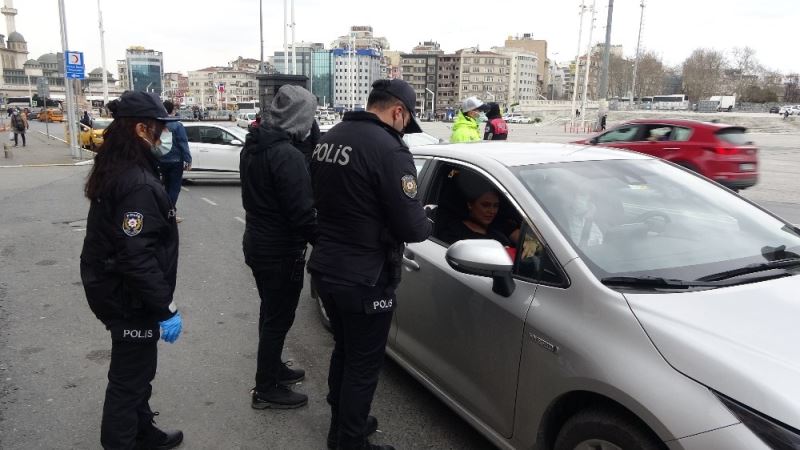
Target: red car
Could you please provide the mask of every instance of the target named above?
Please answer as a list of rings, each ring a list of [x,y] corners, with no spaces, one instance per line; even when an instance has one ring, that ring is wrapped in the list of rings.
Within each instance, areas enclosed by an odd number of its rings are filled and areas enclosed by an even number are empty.
[[[664,159],[685,167],[732,189],[739,190],[754,186],[758,180],[758,150],[746,134],[746,129],[742,127],[688,120],[650,120],[642,119],[627,122],[590,138],[574,142],[579,144],[603,146],[632,150]]]

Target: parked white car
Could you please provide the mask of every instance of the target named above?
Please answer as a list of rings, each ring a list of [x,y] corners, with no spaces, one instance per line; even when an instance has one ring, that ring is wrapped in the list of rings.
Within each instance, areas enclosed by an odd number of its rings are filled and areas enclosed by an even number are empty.
[[[528,124],[533,123],[533,119],[520,113],[510,113],[503,118],[508,123],[513,123],[518,124],[516,123]]]
[[[257,113],[251,112],[249,113],[240,113],[237,117],[236,125],[241,128],[247,129],[251,123],[255,120]]]
[[[200,179],[239,179],[239,155],[246,138],[247,132],[239,127],[211,123],[197,122],[197,123],[184,123],[188,138],[190,151],[192,155],[192,170],[183,172],[183,178],[191,180]]]

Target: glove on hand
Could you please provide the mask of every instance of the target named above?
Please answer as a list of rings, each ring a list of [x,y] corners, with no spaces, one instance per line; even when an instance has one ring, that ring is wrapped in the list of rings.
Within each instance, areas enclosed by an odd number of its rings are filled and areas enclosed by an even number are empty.
[[[164,321],[160,322],[162,338],[165,342],[170,343],[174,343],[179,337],[182,330],[182,319],[180,313],[176,312],[174,316]]]

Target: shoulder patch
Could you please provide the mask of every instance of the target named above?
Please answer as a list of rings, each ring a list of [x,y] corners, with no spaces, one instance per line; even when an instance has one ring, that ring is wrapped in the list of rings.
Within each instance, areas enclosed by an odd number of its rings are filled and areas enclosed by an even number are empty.
[[[417,181],[415,176],[409,174],[401,177],[401,183],[403,191],[409,198],[415,198],[417,194]]]
[[[138,212],[129,212],[125,213],[122,225],[122,229],[125,234],[131,237],[138,235],[141,231],[143,226],[143,215]]]

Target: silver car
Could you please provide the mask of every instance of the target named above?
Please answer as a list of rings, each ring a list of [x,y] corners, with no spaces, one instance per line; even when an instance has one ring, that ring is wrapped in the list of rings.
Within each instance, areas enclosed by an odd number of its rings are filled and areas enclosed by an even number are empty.
[[[387,351],[391,357],[498,447],[521,449],[798,449],[800,440],[800,230],[724,188],[672,164],[633,152],[555,144],[478,143],[414,148],[419,178],[419,197],[435,223],[433,236],[425,242],[407,245],[403,259],[404,271]],[[487,220],[494,239],[452,240],[470,220]],[[493,212],[473,219],[474,197],[493,191],[484,206]]]

